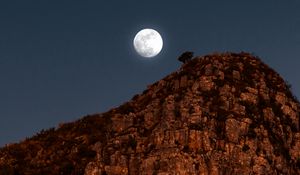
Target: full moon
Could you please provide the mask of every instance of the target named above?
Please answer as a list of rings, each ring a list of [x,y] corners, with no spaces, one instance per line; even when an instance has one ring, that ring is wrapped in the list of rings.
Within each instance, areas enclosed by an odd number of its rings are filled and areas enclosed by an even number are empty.
[[[143,29],[137,33],[133,41],[133,44],[135,49],[138,54],[144,57],[149,57],[147,58],[153,57],[159,54],[163,46],[163,41],[161,36],[156,30],[152,29]]]

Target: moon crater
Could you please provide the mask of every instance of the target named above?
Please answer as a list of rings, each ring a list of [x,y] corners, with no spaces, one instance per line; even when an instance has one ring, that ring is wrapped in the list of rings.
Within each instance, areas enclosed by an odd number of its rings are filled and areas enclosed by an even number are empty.
[[[156,30],[152,29],[144,29],[140,31],[136,34],[136,35],[133,42],[134,46],[135,49],[138,54],[144,57],[149,57],[147,58],[153,57],[159,54],[163,46],[163,42],[162,38],[159,33]]]

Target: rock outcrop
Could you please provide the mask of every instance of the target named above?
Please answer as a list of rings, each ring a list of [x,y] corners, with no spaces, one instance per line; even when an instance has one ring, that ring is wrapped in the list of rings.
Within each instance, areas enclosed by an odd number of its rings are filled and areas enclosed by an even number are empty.
[[[57,127],[42,132],[17,144],[8,145],[0,150],[0,174],[75,174],[96,175],[143,174],[147,175],[158,174],[162,175],[173,174],[273,174],[300,174],[300,141],[299,118],[300,104],[290,91],[288,86],[278,73],[270,68],[259,59],[247,53],[225,53],[197,57],[183,65],[178,71],[151,85],[142,94],[134,96],[132,100],[120,106],[105,113],[87,116],[73,123],[62,124]]]

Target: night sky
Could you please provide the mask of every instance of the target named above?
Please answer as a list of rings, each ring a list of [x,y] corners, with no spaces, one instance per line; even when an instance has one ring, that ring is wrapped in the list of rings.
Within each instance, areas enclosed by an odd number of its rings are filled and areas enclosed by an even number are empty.
[[[194,51],[196,55],[203,55],[215,52],[232,51],[236,52],[245,51],[255,54],[282,75],[292,85],[293,93],[300,98],[300,56],[300,0],[285,1],[281,0],[218,1],[214,0],[177,1],[155,0],[150,1],[134,0],[126,1],[106,0],[85,1],[68,0],[18,0],[2,0],[0,4],[0,146],[29,137],[41,130],[56,126],[60,123],[73,121],[85,115],[104,112],[129,100],[136,94],[141,92],[149,85],[178,69],[180,65],[176,58],[185,50]],[[136,33],[143,28],[152,28],[158,31],[163,37],[164,45],[162,52],[151,60],[144,59],[135,52],[132,42]]]

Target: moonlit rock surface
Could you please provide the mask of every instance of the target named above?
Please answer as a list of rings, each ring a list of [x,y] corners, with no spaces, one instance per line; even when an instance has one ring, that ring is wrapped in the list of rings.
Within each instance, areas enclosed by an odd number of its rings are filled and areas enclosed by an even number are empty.
[[[133,42],[135,50],[136,50],[138,54],[144,57],[153,57],[159,54],[163,46],[163,42],[162,38],[158,32],[152,29],[144,29],[140,31],[139,31],[136,35]]]

